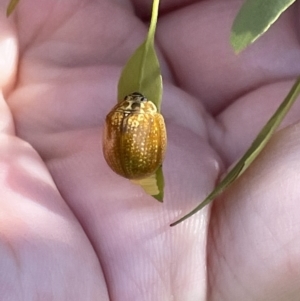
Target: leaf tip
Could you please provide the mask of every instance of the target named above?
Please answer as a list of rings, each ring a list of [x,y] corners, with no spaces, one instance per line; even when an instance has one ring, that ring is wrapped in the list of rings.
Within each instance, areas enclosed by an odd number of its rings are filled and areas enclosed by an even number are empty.
[[[154,198],[161,203],[163,203],[163,195],[162,194],[158,194],[156,195],[152,195],[153,199]]]
[[[182,218],[170,224],[170,227],[173,227],[184,221],[187,217],[183,217],[185,218]]]
[[[247,41],[248,42],[242,41],[242,40],[240,36],[238,35],[233,31],[232,30],[230,37],[230,42],[232,49],[233,47],[234,52],[236,55],[238,54],[246,48],[251,42]]]
[[[19,1],[20,0],[11,0],[8,5],[6,11],[6,17],[9,17],[15,9]]]
[[[186,215],[174,222],[170,224],[170,227],[173,227],[187,219],[189,216],[190,218],[190,214],[188,214]]]
[[[9,9],[9,6],[6,11],[6,17],[9,17],[11,15],[12,11],[13,10]]]

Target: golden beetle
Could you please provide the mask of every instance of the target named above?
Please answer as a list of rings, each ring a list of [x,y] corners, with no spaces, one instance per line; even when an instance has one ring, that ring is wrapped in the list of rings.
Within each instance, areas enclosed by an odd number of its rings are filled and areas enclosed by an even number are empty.
[[[140,93],[135,92],[128,95],[110,111],[106,118],[104,129],[103,142],[103,151],[105,159],[107,163],[113,171],[122,176],[129,179],[143,179],[153,174],[162,163],[165,155],[167,140],[164,120],[162,115],[158,113],[155,104]]]

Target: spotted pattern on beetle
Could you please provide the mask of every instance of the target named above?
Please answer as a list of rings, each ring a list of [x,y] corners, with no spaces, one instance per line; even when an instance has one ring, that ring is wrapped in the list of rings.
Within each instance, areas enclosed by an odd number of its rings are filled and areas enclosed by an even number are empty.
[[[122,176],[129,179],[143,179],[153,174],[162,163],[165,155],[167,140],[165,125],[163,117],[157,110],[155,104],[138,92],[134,92],[124,98],[124,100],[116,105],[107,116],[104,129],[103,142],[103,151],[105,159],[108,164],[113,171]]]

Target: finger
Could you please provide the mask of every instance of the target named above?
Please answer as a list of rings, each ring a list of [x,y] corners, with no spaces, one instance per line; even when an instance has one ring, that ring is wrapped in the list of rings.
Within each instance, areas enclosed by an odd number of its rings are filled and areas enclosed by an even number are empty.
[[[240,157],[247,149],[263,127],[275,112],[281,103],[286,97],[293,85],[295,80],[288,80],[263,86],[242,96],[233,103],[215,119],[214,127],[210,127],[211,141],[215,148],[221,155],[225,166],[229,166]],[[293,105],[290,111],[284,119],[279,128],[280,129],[299,121],[300,105],[299,99]]]
[[[20,39],[20,50],[23,56],[24,64],[21,72],[25,72],[24,79],[32,81],[31,76],[37,73],[35,70],[29,71],[26,67],[27,62],[36,64],[31,66],[39,70],[46,66],[51,69],[43,69],[43,72],[39,72],[41,76],[48,76],[47,79],[51,80],[57,75],[53,69],[56,66],[67,68],[77,66],[98,66],[101,64],[107,64],[120,65],[124,64],[135,49],[143,40],[146,32],[146,26],[143,25],[142,21],[133,15],[133,9],[130,3],[124,1],[120,3],[116,1],[93,1],[85,2],[78,0],[59,1],[55,0],[50,1],[44,0],[38,2],[31,0],[19,4],[17,10],[18,21],[16,25]],[[34,78],[34,80],[45,81],[44,77],[40,78]]]
[[[299,235],[300,231],[299,220],[300,209],[299,204],[299,174],[300,167],[298,158],[300,143],[299,137],[300,127],[296,124],[277,133],[251,167],[213,206],[209,237],[208,252],[210,292],[210,300],[275,300],[299,300],[299,256],[300,252]]]
[[[295,14],[293,9],[287,10],[264,36],[239,55],[235,55],[229,41],[231,25],[239,8],[238,1],[200,1],[179,11],[175,11],[161,18],[158,33],[158,41],[174,73],[178,85],[199,99],[211,113],[217,114],[240,96],[262,85],[283,79],[295,77],[299,74],[300,65],[294,62],[299,62],[300,54],[297,33],[294,20]],[[282,43],[281,37],[285,37]]]
[[[14,82],[16,73],[17,53],[16,35],[10,20],[4,18],[4,2],[2,0],[0,18],[0,52],[1,56],[0,81],[1,90],[0,103],[0,226],[0,267],[1,271],[0,282],[1,298],[7,300],[25,300],[42,299],[69,300],[99,299],[108,300],[106,288],[97,257],[94,252],[81,227],[61,197],[43,162],[31,146],[15,136],[13,120],[5,100],[11,94],[10,90]]]
[[[82,229],[60,196],[49,174],[39,157],[28,144],[10,136],[0,135],[0,167],[1,171],[0,180],[0,249],[1,257],[0,264],[1,268],[0,285],[3,298],[9,300],[32,300],[38,298],[49,298],[57,300],[83,300],[87,298],[94,301],[102,296],[103,300],[107,300],[107,292],[97,258]]]

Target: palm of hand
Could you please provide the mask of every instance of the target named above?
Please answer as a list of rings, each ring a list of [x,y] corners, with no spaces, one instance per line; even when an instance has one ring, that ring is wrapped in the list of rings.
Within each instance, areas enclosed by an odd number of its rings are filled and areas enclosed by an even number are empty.
[[[6,20],[1,13],[2,42],[0,48],[6,58],[0,79],[6,100],[1,100],[1,252],[1,289],[5,300],[282,300],[297,300],[298,284],[290,280],[298,276],[299,244],[295,239],[299,231],[297,199],[299,195],[297,154],[299,146],[297,124],[286,128],[274,136],[268,148],[246,174],[210,208],[206,208],[182,224],[170,229],[168,224],[198,204],[213,187],[219,176],[244,150],[287,92],[292,82],[283,79],[295,76],[299,71],[295,62],[300,54],[291,20],[291,13],[283,18],[265,40],[260,41],[240,57],[233,56],[227,41],[231,22],[238,8],[234,3],[203,2],[162,15],[157,34],[165,82],[163,110],[167,124],[169,146],[164,168],[166,181],[165,202],[162,206],[124,179],[113,174],[104,161],[101,151],[101,131],[105,116],[116,100],[116,86],[121,67],[145,36],[146,28],[133,14],[130,2],[94,1],[29,1],[20,2],[15,20]],[[296,105],[284,125],[295,123],[300,107]],[[17,32],[19,41],[19,68],[17,78],[15,74]],[[287,28],[285,45],[277,48],[278,36]],[[3,11],[7,1],[2,1]]]

